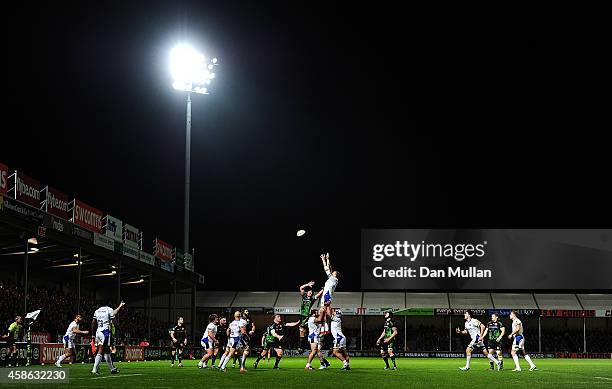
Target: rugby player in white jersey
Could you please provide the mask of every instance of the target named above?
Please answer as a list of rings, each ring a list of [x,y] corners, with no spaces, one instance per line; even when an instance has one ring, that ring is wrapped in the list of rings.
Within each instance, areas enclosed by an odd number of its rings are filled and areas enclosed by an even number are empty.
[[[198,368],[207,368],[208,359],[212,357],[214,353],[215,345],[217,342],[216,336],[219,322],[219,317],[215,314],[211,314],[209,317],[209,323],[202,337],[201,341],[201,345],[206,353],[198,364]]]
[[[349,360],[349,356],[346,350],[346,338],[343,333],[341,327],[342,315],[342,311],[338,308],[334,308],[336,309],[332,309],[331,324],[331,332],[333,339],[333,353],[343,364],[342,370],[350,370]]]
[[[515,368],[511,371],[521,371],[521,367],[520,367],[517,353],[520,353],[529,364],[530,366],[530,371],[538,370],[536,366],[531,359],[531,358],[525,351],[525,341],[523,333],[523,327],[522,323],[520,319],[518,319],[517,312],[513,310],[510,314],[510,318],[512,321],[512,333],[507,337],[512,340],[513,340],[511,354],[515,364]]]
[[[315,355],[317,355],[319,359],[320,363],[320,369],[326,368],[326,365],[323,361],[323,357],[320,350],[319,346],[320,342],[320,337],[321,323],[323,319],[325,311],[325,308],[321,307],[319,312],[312,310],[310,316],[307,321],[307,325],[308,331],[307,340],[310,347],[310,351],[305,368],[305,370],[313,370],[311,363]]]
[[[242,340],[243,335],[247,335],[246,326],[247,322],[243,319],[240,311],[236,311],[234,314],[234,320],[230,323],[228,328],[229,336],[226,354],[223,355],[220,361],[219,370],[226,372],[226,366],[229,361],[237,351],[243,351],[243,356],[240,369],[241,372],[246,372],[245,361],[246,357],[244,351],[244,346]]]
[[[79,328],[79,324],[82,320],[82,316],[78,313],[74,318],[74,319],[69,325],[63,338],[63,342],[65,351],[64,354],[60,355],[54,364],[58,367],[61,367],[62,360],[69,359],[75,354],[74,349],[74,341],[77,334],[88,334],[90,331],[81,331]]]
[[[99,365],[103,358],[105,359],[113,375],[120,371],[113,365],[111,354],[108,352],[110,347],[110,336],[111,338],[110,328],[111,322],[125,304],[123,300],[118,307],[114,310],[108,305],[100,307],[95,311],[93,320],[92,321],[92,329],[96,328],[94,339],[97,347],[97,353],[95,359],[93,368],[91,372],[92,374],[99,375]]]
[[[336,270],[332,270],[331,265],[329,259],[329,253],[325,254],[321,254],[320,258],[321,258],[323,265],[324,270],[328,278],[324,285],[323,292],[323,297],[321,305],[326,307],[326,313],[327,317],[331,317],[331,302],[333,298],[333,294],[337,286],[340,277],[340,273]]]
[[[482,350],[483,355],[484,355],[497,366],[497,370],[500,370],[501,363],[492,354],[488,352],[483,342],[484,338],[485,325],[478,320],[472,317],[472,313],[469,309],[464,312],[465,324],[464,330],[456,329],[456,333],[469,334],[471,340],[466,349],[466,362],[465,366],[459,369],[463,371],[467,371],[470,369],[471,357],[473,350]]]

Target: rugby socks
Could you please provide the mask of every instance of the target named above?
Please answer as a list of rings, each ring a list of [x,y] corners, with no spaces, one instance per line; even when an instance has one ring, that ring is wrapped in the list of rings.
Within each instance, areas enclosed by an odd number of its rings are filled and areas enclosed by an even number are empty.
[[[514,354],[513,356],[512,354],[513,361],[514,359],[516,369],[520,369],[519,361],[518,359],[518,355]]]
[[[278,365],[281,359],[281,358],[277,356],[276,359],[275,363],[274,368],[278,368]]]
[[[95,358],[94,364],[93,371],[98,372],[99,368],[99,365],[103,358],[103,356],[102,355],[98,353]]]
[[[177,352],[177,356],[179,364],[183,363],[182,362],[182,353],[183,352],[179,351]]]
[[[104,358],[106,361],[108,365],[110,370],[114,370],[115,368],[112,361],[111,354],[107,354],[109,353],[105,354],[104,353]]]
[[[215,363],[217,356],[213,354],[212,359],[212,366],[216,365],[215,364]],[[206,364],[208,364],[208,361],[206,361]]]
[[[245,364],[246,358],[246,354],[243,353],[241,360],[241,366],[242,368],[246,368]]]
[[[468,368],[470,368],[471,359],[471,355],[467,355],[466,358],[466,363],[465,367]]]
[[[238,356],[239,357],[236,353],[234,356],[234,358],[232,364],[235,365],[237,360],[238,360]]]
[[[525,360],[529,363],[530,367],[533,368],[535,367],[535,365],[532,361],[530,356],[527,354],[524,355]]]
[[[493,365],[493,364],[497,363],[497,361],[492,354],[487,354],[488,359],[491,361],[492,367]]]
[[[67,357],[65,356],[67,355],[63,354],[59,356],[56,362],[57,364],[61,364],[61,362]]]
[[[383,358],[383,359],[386,365],[386,368],[390,368],[389,367],[388,357],[386,356],[384,357]]]
[[[391,356],[391,360],[392,362],[394,367],[396,367],[396,363],[395,356],[396,355]]]

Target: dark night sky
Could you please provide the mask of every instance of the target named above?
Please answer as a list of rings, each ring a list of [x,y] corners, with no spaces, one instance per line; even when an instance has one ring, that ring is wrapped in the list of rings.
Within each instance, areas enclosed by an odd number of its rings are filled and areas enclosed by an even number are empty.
[[[292,289],[309,279],[323,280],[317,253],[329,249],[336,264],[347,276],[338,290],[359,289],[359,236],[361,227],[557,227],[596,226],[610,222],[610,151],[600,131],[610,126],[596,119],[607,105],[597,97],[605,56],[597,42],[604,26],[569,14],[560,19],[547,13],[495,12],[484,16],[471,11],[421,14],[391,7],[350,9],[344,6],[177,1],[154,5],[152,1],[63,7],[59,2],[28,11],[30,39],[16,44],[27,51],[8,82],[11,91],[1,161],[144,230],[149,243],[156,235],[182,246],[185,96],[171,88],[167,55],[174,44],[185,40],[222,60],[210,95],[193,98],[192,159],[192,244],[196,250],[196,270],[206,275],[209,289]],[[309,231],[299,240],[294,235],[300,227]]]

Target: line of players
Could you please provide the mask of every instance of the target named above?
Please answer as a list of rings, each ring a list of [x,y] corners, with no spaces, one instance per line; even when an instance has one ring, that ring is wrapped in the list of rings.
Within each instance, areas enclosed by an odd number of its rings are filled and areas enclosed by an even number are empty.
[[[285,332],[286,328],[300,326],[300,347],[307,343],[310,350],[305,370],[313,370],[311,363],[316,355],[320,362],[320,369],[328,368],[330,364],[321,352],[322,338],[330,332],[333,339],[333,353],[343,364],[342,370],[350,370],[350,363],[348,354],[346,350],[346,338],[341,330],[342,311],[331,307],[332,298],[340,276],[339,271],[332,271],[328,253],[321,255],[324,270],[328,278],[322,290],[314,296],[312,288],[315,283],[312,281],[300,287],[302,302],[300,310],[300,320],[283,324],[281,315],[274,315],[273,323],[266,328],[261,340],[262,350],[252,367],[257,368],[261,360],[266,357],[270,358],[272,350],[276,352],[276,360],[273,368],[278,369],[285,345],[286,336]],[[251,339],[255,331],[255,324],[250,318],[248,310],[235,312],[233,321],[226,327],[226,319],[215,314],[209,315],[209,323],[201,340],[205,353],[198,365],[199,368],[208,368],[208,361],[212,359],[212,367],[227,336],[227,344],[217,367],[220,371],[226,371],[226,367],[229,361],[234,358],[233,367],[240,356],[240,372],[246,372],[246,360],[251,350]],[[323,299],[319,309],[312,309],[315,303],[323,295]]]
[[[350,370],[350,359],[346,349],[346,339],[341,328],[342,314],[341,310],[332,308],[333,295],[340,277],[340,272],[332,270],[328,253],[320,256],[327,279],[323,287],[318,293],[314,294],[312,281],[299,287],[302,298],[299,321],[284,324],[281,315],[274,315],[273,323],[267,327],[261,341],[262,350],[253,365],[256,369],[262,359],[270,356],[272,349],[276,354],[274,369],[278,369],[283,353],[286,337],[285,328],[300,326],[300,352],[306,344],[310,351],[305,369],[313,370],[311,363],[316,355],[320,361],[320,370],[331,366],[321,353],[322,340],[325,335],[331,332],[333,339],[332,353],[343,363],[342,370]],[[209,315],[209,321],[200,343],[206,353],[198,364],[198,368],[208,368],[208,362],[212,360],[213,367],[223,344],[227,343],[216,367],[222,371],[227,371],[226,366],[233,357],[233,368],[240,357],[240,372],[246,372],[246,360],[251,350],[251,341],[256,328],[248,310],[235,312],[233,321],[226,327],[227,323],[226,319],[215,314]],[[469,335],[471,340],[466,349],[466,363],[460,370],[469,371],[473,351],[481,351],[490,361],[491,370],[495,367],[500,371],[503,367],[503,357],[501,351],[501,342],[505,334],[505,329],[497,314],[493,314],[490,322],[486,326],[473,317],[469,310],[464,313],[465,322],[464,329],[457,328],[456,333]],[[98,308],[94,314],[91,327],[96,332],[91,341],[97,348],[92,374],[99,374],[99,365],[102,359],[106,360],[112,375],[120,372],[113,364],[110,350],[112,346],[112,321],[125,303],[121,303],[115,310],[108,305]],[[393,364],[393,370],[397,369],[394,351],[394,342],[399,332],[394,324],[392,312],[386,312],[383,330],[376,343],[381,352],[381,356],[385,363],[385,370],[390,369],[389,358]],[[513,310],[510,315],[512,322],[512,331],[508,338],[512,340],[511,354],[515,364],[515,371],[521,371],[518,359],[519,353],[530,364],[530,372],[537,369],[529,355],[525,353],[525,341],[522,322],[518,318],[517,313]],[[172,342],[172,367],[177,359],[178,365],[182,368],[182,352],[187,343],[186,330],[183,324],[183,318],[179,317],[176,326],[169,331]],[[80,331],[79,324],[83,318],[77,314],[70,324],[63,339],[65,351],[56,362],[56,366],[61,367],[61,362],[74,354],[74,339],[77,334],[88,334],[88,331]],[[312,308],[322,295],[321,305],[318,309]],[[486,338],[488,345],[483,344]]]
[[[466,349],[466,362],[465,366],[458,368],[463,371],[467,371],[470,369],[471,357],[474,351],[481,351],[490,361],[490,368],[499,370],[503,370],[503,358],[501,346],[506,330],[498,315],[493,313],[490,321],[486,326],[477,319],[472,317],[472,312],[468,310],[464,314],[465,324],[463,330],[456,328],[456,333],[469,335],[471,340]],[[523,356],[530,366],[530,371],[538,370],[536,366],[529,355],[525,351],[525,338],[523,334],[523,325],[516,312],[511,310],[510,317],[512,321],[512,332],[507,336],[512,342],[511,354],[516,367],[512,371],[517,372],[522,370],[519,364],[518,354]],[[487,340],[487,345],[483,344],[485,339]]]

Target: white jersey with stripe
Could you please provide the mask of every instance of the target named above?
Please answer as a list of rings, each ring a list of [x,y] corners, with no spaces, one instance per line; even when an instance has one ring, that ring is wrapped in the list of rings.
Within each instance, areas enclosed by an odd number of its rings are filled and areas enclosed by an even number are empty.
[[[333,314],[331,318],[331,330],[332,334],[335,337],[338,332],[342,333],[341,327],[342,315],[342,311],[339,309],[335,309]]]
[[[238,319],[240,320],[235,320],[231,322],[229,326],[230,332],[230,337],[237,337],[241,336],[241,332],[239,328],[246,327],[246,321],[242,319]]]
[[[477,319],[473,318],[471,318],[471,319],[465,322],[465,329],[469,334],[473,342],[477,341],[477,338],[480,334],[480,324],[481,324]]]
[[[76,334],[74,331],[74,330],[79,328],[79,327],[76,321],[72,321],[69,325],[66,331],[65,336],[66,338],[66,335],[69,339],[69,340],[73,341],[76,335]]]
[[[308,320],[308,336],[311,337],[311,336],[318,337],[320,333],[321,326],[320,324],[315,322],[315,317],[311,316]]]
[[[97,331],[110,330],[110,324],[113,317],[113,309],[107,306],[104,306],[99,308],[95,311],[94,316],[97,321],[98,326]]]
[[[513,320],[512,325],[512,332],[516,334],[514,335],[523,335],[523,331],[522,322],[517,318]]]
[[[214,340],[210,337],[209,332],[212,332],[212,334],[216,339],[216,336],[218,328],[213,322],[209,323],[207,327],[204,335],[203,338],[208,338],[208,340],[212,342]]]
[[[335,290],[336,288],[338,283],[338,279],[332,275],[329,275],[328,280],[325,282],[324,287],[324,295],[325,293],[325,292],[329,292],[331,295]]]

